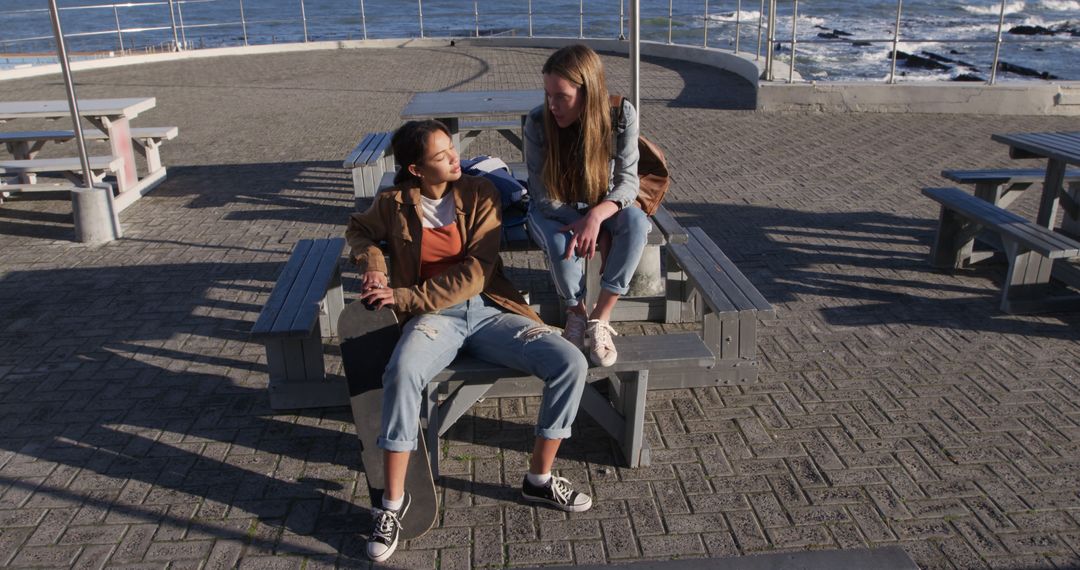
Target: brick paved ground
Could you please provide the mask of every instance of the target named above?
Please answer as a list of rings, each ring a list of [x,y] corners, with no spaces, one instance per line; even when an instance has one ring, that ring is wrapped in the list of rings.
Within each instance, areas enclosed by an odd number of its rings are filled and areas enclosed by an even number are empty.
[[[644,130],[667,150],[677,180],[669,204],[684,224],[703,226],[777,308],[779,317],[761,331],[762,381],[752,386],[653,393],[646,424],[655,464],[640,470],[619,469],[612,446],[587,419],[581,419],[557,467],[597,496],[593,511],[574,516],[522,506],[513,497],[524,464],[535,400],[486,401],[451,434],[445,461],[444,512],[437,528],[393,557],[396,566],[443,569],[625,561],[899,544],[925,568],[1049,568],[1080,567],[1080,316],[1010,317],[996,310],[1001,266],[949,275],[933,272],[924,264],[937,212],[917,191],[945,167],[1005,166],[1010,160],[991,132],[1080,128],[1080,119],[897,115],[762,114],[745,110],[753,91],[733,76],[678,62],[651,59],[643,64]],[[56,199],[19,199],[0,208],[0,566],[279,568],[365,565],[359,535],[369,524],[352,426],[345,408],[277,415],[267,407],[265,357],[246,335],[296,239],[339,235],[352,202],[350,182],[339,162],[363,132],[395,127],[397,113],[414,90],[538,87],[541,49],[414,49],[318,52],[214,59],[88,72],[76,76],[83,97],[157,96],[158,107],[137,121],[144,125],[179,125],[181,136],[164,147],[169,181],[122,215],[126,239],[97,248],[73,244],[69,205]],[[0,100],[63,98],[59,78],[0,82]],[[516,278],[542,283],[535,260],[516,257]],[[626,64],[606,58],[614,89],[626,90]],[[1035,203],[1027,196],[1020,210],[1030,216]]]

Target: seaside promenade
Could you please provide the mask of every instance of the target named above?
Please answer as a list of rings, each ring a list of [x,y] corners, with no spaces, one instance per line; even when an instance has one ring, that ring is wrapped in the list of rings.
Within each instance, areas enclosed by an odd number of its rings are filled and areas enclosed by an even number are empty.
[[[595,508],[577,516],[528,506],[515,499],[529,448],[535,400],[486,400],[448,434],[440,490],[444,510],[437,528],[395,553],[390,566],[440,570],[628,562],[899,545],[923,568],[1078,568],[1080,558],[1080,313],[1012,317],[997,310],[1002,265],[944,275],[925,262],[939,213],[918,188],[942,184],[940,169],[1014,166],[991,133],[1080,129],[1080,118],[880,114],[768,114],[753,112],[753,88],[732,74],[669,59],[642,62],[643,132],[665,149],[674,173],[667,205],[684,226],[702,226],[776,308],[778,318],[759,331],[760,381],[756,385],[651,393],[646,423],[654,464],[635,470],[620,468],[614,446],[587,417],[580,417],[556,467],[595,497]],[[177,125],[181,135],[163,146],[168,180],[121,215],[125,238],[96,248],[75,244],[67,199],[23,197],[0,204],[0,567],[279,568],[365,567],[366,491],[350,414],[345,407],[286,414],[268,408],[265,352],[247,334],[297,239],[342,235],[353,201],[351,181],[340,161],[365,132],[392,129],[414,91],[538,88],[546,49],[445,48],[316,51],[183,61],[76,73],[81,98],[156,96],[157,107],[136,120],[136,126]],[[64,99],[62,79],[51,77],[0,82],[0,100]],[[545,287],[546,273],[537,257],[513,253],[511,276],[532,288]],[[626,59],[605,55],[612,91],[629,90]],[[511,151],[491,136],[476,144],[497,154]],[[662,325],[620,324],[622,331],[656,332]],[[1017,210],[1032,218],[1036,196],[1024,196]],[[25,123],[7,129],[66,128],[56,123]],[[44,157],[73,154],[71,145],[48,149]],[[348,273],[345,295],[356,295],[356,275]]]

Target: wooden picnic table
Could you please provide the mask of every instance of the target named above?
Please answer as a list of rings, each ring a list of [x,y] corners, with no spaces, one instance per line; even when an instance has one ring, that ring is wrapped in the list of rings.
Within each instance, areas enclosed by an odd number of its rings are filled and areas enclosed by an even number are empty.
[[[462,137],[461,133],[473,133],[483,130],[497,130],[523,151],[524,147],[523,141],[512,133],[513,129],[523,132],[526,116],[534,108],[544,102],[544,91],[539,89],[526,90],[499,90],[456,92],[419,92],[414,95],[401,113],[402,120],[437,119],[447,125],[453,135],[455,144],[463,152],[468,145],[470,137]],[[506,122],[485,122],[481,120],[500,115],[517,115],[517,120]]]
[[[1052,229],[1056,218],[1058,205],[1061,204],[1066,211],[1062,228],[1065,233],[1080,235],[1080,189],[1074,188],[1068,191],[1065,187],[1066,170],[1069,165],[1080,166],[1080,132],[1044,132],[1036,133],[994,134],[991,139],[1009,146],[1011,157],[1017,159],[1047,159],[1046,173],[1036,221],[1039,225]]]
[[[161,180],[154,179],[138,180],[130,121],[141,113],[156,107],[156,99],[152,97],[137,98],[97,99],[79,99],[79,114],[107,135],[112,155],[121,159],[122,163],[116,174],[118,191],[122,193],[132,191],[143,193]],[[23,119],[43,118],[52,120],[70,118],[70,109],[67,100],[47,100],[45,101],[24,101],[0,102],[0,123]]]

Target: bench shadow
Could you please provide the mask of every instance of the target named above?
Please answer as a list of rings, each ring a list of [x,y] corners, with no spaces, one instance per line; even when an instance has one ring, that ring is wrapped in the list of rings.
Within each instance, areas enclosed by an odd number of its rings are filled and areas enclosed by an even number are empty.
[[[0,281],[0,297],[6,333],[0,340],[0,379],[5,389],[4,438],[0,438],[0,455],[14,454],[6,465],[59,465],[57,474],[80,472],[79,483],[68,485],[62,479],[9,476],[21,469],[6,469],[0,487],[16,489],[32,504],[61,504],[101,513],[88,523],[121,521],[159,525],[159,533],[191,532],[241,542],[256,553],[338,557],[338,562],[364,562],[358,533],[370,528],[363,477],[354,487],[360,450],[355,435],[336,426],[352,424],[347,407],[281,413],[270,409],[261,346],[247,342],[247,334],[260,308],[257,297],[268,293],[283,264],[266,262],[167,264],[121,267],[8,272]],[[132,502],[131,493],[140,488],[145,496]],[[260,522],[248,529],[247,517]]]
[[[929,327],[991,332],[1060,339],[1077,339],[1080,328],[1080,313],[1053,313],[1034,319],[1013,317],[999,311],[1000,284],[1004,276],[1004,265],[987,264],[952,273],[931,268],[927,258],[937,228],[937,217],[920,218],[879,211],[839,212],[812,212],[772,207],[735,204],[692,204],[673,202],[666,205],[684,227],[701,226],[770,302],[782,311],[785,303],[820,305],[819,311],[828,323],[845,326],[916,322]]]

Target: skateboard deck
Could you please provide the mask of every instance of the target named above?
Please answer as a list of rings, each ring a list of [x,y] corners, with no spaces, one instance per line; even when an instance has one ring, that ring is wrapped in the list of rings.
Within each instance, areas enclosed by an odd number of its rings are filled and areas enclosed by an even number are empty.
[[[400,335],[400,329],[393,311],[388,308],[370,310],[358,301],[347,305],[341,314],[338,323],[342,360],[350,391],[350,405],[361,448],[361,458],[366,476],[372,506],[381,508],[384,489],[383,450],[375,445],[381,428],[382,388],[382,376]],[[423,535],[435,524],[438,512],[438,502],[422,427],[418,431],[418,448],[410,454],[405,483],[405,488],[412,498],[409,508],[401,519],[401,539],[410,540]]]

